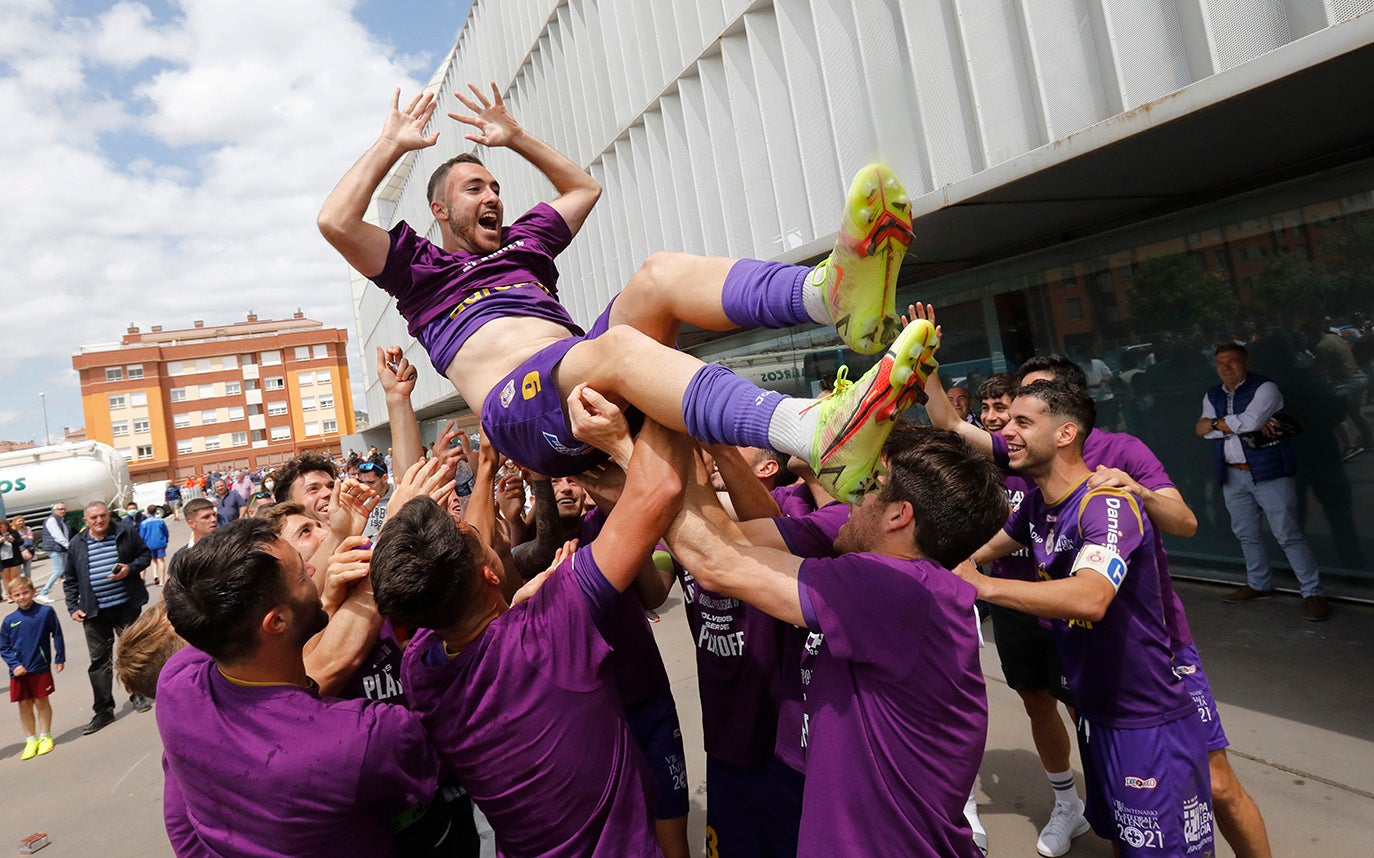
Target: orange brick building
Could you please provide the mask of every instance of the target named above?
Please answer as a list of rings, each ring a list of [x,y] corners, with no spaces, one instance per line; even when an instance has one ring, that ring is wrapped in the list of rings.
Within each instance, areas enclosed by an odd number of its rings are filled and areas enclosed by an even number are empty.
[[[245,321],[212,327],[198,320],[191,329],[167,330],[155,325],[147,333],[132,325],[118,344],[85,346],[72,358],[80,377],[87,438],[110,444],[125,454],[134,481],[177,479],[206,471],[265,466],[283,462],[305,451],[339,452],[339,437],[356,431],[346,353],[347,331],[328,327],[297,312],[290,320],[260,320],[250,313]]]

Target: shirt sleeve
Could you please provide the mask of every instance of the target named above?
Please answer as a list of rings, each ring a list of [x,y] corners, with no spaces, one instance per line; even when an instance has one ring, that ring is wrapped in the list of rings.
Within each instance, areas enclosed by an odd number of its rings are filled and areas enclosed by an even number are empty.
[[[1203,399],[1201,419],[1211,419],[1219,417],[1216,413],[1215,409],[1207,395],[1204,395]],[[1205,439],[1213,440],[1224,438],[1226,433],[1218,429],[1213,429],[1201,437]]]
[[[14,642],[10,624],[6,622],[0,629],[0,657],[12,671],[21,664]]]
[[[557,210],[544,201],[537,204],[513,223],[508,230],[503,245],[517,239],[534,242],[551,258],[558,255],[569,246],[573,238],[572,234],[567,224]]]
[[[1010,471],[1008,442],[1004,436],[999,432],[991,432],[990,435],[992,442],[994,464],[1005,473]]]
[[[1109,548],[1124,560],[1142,544],[1144,538],[1143,515],[1136,499],[1128,493],[1118,490],[1097,490],[1088,493],[1083,501],[1079,517],[1080,545],[1096,545]]]
[[[425,245],[430,244],[414,232],[406,221],[400,221],[389,230],[390,244],[386,261],[382,272],[372,279],[373,283],[399,300],[408,295],[413,288],[412,263]]]
[[[807,515],[799,517],[783,517],[773,519],[783,540],[791,553],[799,557],[818,558],[829,558],[838,556],[833,544],[840,528],[848,521],[849,507],[842,503],[832,503]]]
[[[424,732],[419,716],[399,706],[386,703],[368,704],[365,714],[371,718],[363,764],[359,779],[358,796],[361,804],[381,807],[388,813],[395,813],[409,806],[432,801],[436,792],[439,767],[436,755]]]
[[[194,829],[192,824],[179,781],[170,767],[164,753],[163,760],[164,782],[164,823],[174,854],[180,858],[198,858],[211,854]]]
[[[827,648],[836,658],[869,664],[897,677],[906,676],[924,655],[912,642],[921,638],[911,630],[922,630],[929,620],[931,593],[914,578],[888,565],[863,554],[848,554],[835,559],[808,559],[799,567],[798,584],[803,616],[810,630],[824,634]]]
[[[1022,545],[1030,545],[1032,540],[1029,525],[1030,521],[1029,512],[1031,493],[1028,492],[1016,509],[1011,511],[1003,529],[1006,534]],[[1030,491],[1038,491],[1037,488]]]
[[[540,665],[540,672],[554,684],[575,691],[591,690],[602,684],[601,669],[612,652],[599,626],[621,595],[609,582],[595,563],[589,545],[579,549],[548,576],[540,590],[525,603],[513,609],[526,611],[522,647],[531,663]]]
[[[1137,438],[1127,435],[1121,459],[1125,471],[1139,484],[1152,491],[1176,487],[1161,462],[1145,443]]]
[[[1233,432],[1237,434],[1259,430],[1275,413],[1283,408],[1284,402],[1277,385],[1270,381],[1266,381],[1257,388],[1249,404],[1241,413],[1225,415],[1226,422]]]

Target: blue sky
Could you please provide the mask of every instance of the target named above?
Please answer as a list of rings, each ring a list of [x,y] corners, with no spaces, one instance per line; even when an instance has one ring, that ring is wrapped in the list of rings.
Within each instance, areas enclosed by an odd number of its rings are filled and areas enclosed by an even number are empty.
[[[0,257],[10,262],[5,291],[7,334],[0,343],[16,372],[0,408],[0,439],[43,441],[44,423],[38,392],[45,391],[50,433],[85,424],[71,356],[82,345],[117,341],[127,324],[173,326],[241,320],[250,309],[263,318],[286,318],[297,308],[327,324],[354,329],[346,269],[314,229],[314,214],[340,175],[376,137],[393,86],[414,93],[453,45],[471,0],[123,0],[0,0],[0,115],[6,116],[6,134],[0,137],[0,184],[10,192],[12,215],[0,224]]]

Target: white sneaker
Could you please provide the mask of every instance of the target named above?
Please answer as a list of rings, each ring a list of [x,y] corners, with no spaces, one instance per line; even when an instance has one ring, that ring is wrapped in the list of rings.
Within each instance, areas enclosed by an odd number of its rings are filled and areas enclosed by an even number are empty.
[[[1073,839],[1090,831],[1090,825],[1083,814],[1084,807],[1081,800],[1070,804],[1056,801],[1049,821],[1040,834],[1036,847],[1039,854],[1048,858],[1057,858],[1064,855],[1070,850]]]
[[[53,605],[55,600],[48,596],[42,595],[34,595],[34,601],[44,605]]]
[[[986,832],[974,831],[972,837],[974,844],[985,858],[989,855],[989,838]]]

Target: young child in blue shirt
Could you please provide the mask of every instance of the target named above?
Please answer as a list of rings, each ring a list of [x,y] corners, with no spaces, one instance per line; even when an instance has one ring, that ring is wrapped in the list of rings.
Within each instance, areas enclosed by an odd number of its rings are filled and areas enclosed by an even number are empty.
[[[30,579],[19,577],[9,582],[8,593],[18,608],[0,624],[0,654],[10,671],[10,701],[19,705],[21,723],[26,736],[21,761],[52,751],[54,745],[51,733],[52,710],[48,697],[54,690],[52,673],[63,670],[65,662],[65,645],[58,617],[51,607],[35,603],[35,589]]]

